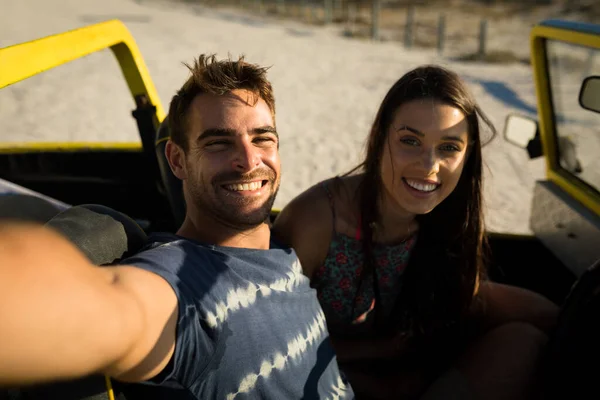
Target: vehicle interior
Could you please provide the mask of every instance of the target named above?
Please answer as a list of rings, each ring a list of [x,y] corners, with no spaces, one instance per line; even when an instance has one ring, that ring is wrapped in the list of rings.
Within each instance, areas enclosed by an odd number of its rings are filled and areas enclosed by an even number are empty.
[[[533,236],[487,232],[491,253],[489,271],[490,279],[531,289],[542,294],[563,307],[560,324],[549,351],[549,376],[563,378],[550,380],[547,398],[558,398],[559,393],[577,399],[586,390],[593,390],[592,381],[598,368],[573,368],[600,353],[592,344],[600,333],[598,321],[600,280],[598,262],[600,254],[600,160],[592,148],[600,148],[600,26],[546,20],[532,30],[532,66],[536,80],[539,120],[512,115],[507,120],[505,136],[508,141],[523,148],[532,157],[546,157],[547,179],[536,184],[531,221]],[[110,265],[139,250],[148,234],[158,231],[175,232],[185,217],[185,205],[180,182],[172,173],[163,152],[169,136],[168,120],[134,39],[120,21],[112,20],[71,31],[1,49],[0,54],[5,62],[0,68],[0,89],[99,50],[110,48],[118,61],[134,101],[132,111],[140,136],[140,143],[109,145],[96,143],[78,144],[0,143],[0,202],[1,216],[15,214],[24,201],[10,203],[10,196],[19,196],[48,205],[48,198],[56,200],[56,207],[24,217],[59,229],[98,265]],[[79,380],[0,391],[0,399],[47,399],[100,400],[152,398],[158,389],[140,384],[124,385],[101,376],[94,376]],[[110,252],[100,254],[88,251],[79,231],[68,228],[74,220],[83,228],[94,225],[93,233],[103,240],[111,240]],[[563,66],[565,53],[573,54],[575,48],[587,57],[577,74]],[[579,139],[560,140],[572,136],[567,121],[579,120]],[[40,55],[46,64],[40,65],[31,60],[34,53]],[[70,44],[85,38],[85,42],[75,48]],[[110,216],[100,224],[98,216]],[[272,210],[272,221],[279,211]],[[569,84],[565,76],[571,77],[574,82]]]

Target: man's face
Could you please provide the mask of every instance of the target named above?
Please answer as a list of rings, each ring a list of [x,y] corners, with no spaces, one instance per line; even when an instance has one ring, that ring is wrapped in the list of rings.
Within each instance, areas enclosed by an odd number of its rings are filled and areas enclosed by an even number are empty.
[[[179,148],[181,170],[178,175],[176,165],[174,171],[184,182],[184,191],[189,213],[206,214],[229,226],[241,229],[253,227],[262,223],[268,218],[280,184],[280,162],[278,150],[278,139],[272,114],[266,102],[261,99],[254,105],[254,94],[246,90],[235,90],[223,96],[206,94],[197,96],[191,106],[188,116],[188,151],[184,154]]]

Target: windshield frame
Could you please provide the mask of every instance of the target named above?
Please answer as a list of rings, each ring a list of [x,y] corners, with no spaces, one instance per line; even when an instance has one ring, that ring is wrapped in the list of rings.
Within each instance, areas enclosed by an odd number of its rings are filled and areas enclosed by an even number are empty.
[[[553,102],[553,95],[551,86],[547,45],[549,41],[557,41],[581,46],[592,49],[600,49],[600,26],[575,22],[555,21],[549,20],[533,28],[530,37],[532,66],[536,85],[539,124],[541,139],[546,161],[546,171],[547,179],[560,187],[570,195],[600,217],[600,192],[562,167],[559,161],[558,144],[555,109]]]

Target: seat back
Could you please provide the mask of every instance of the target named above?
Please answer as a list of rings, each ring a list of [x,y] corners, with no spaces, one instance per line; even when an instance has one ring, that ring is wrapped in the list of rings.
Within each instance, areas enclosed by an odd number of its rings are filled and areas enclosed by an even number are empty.
[[[60,213],[48,221],[45,225],[57,230],[65,236],[83,252],[94,265],[109,265],[136,253],[145,243],[147,236],[143,229],[130,217],[109,207],[95,204],[87,204],[72,207]]]
[[[132,398],[126,397],[120,389],[110,387],[110,396],[105,377],[100,375],[94,375],[83,378],[61,382],[56,382],[45,384],[41,384],[17,389],[10,391],[6,398],[8,400],[46,400],[50,399],[71,400],[132,400]],[[4,400],[1,393],[0,399]]]
[[[598,398],[600,394],[600,387],[596,380],[600,371],[598,361],[600,357],[600,259],[582,274],[574,285],[561,308],[556,328],[551,337],[547,347],[546,358],[543,363],[544,369],[544,398],[548,400],[570,398],[576,399],[583,398]]]
[[[177,227],[181,226],[185,217],[185,203],[183,195],[181,180],[174,175],[171,169],[165,154],[165,147],[170,137],[170,133],[168,125],[168,118],[165,118],[159,127],[156,138],[155,149],[162,181],[165,189],[167,198],[171,207],[172,212]]]

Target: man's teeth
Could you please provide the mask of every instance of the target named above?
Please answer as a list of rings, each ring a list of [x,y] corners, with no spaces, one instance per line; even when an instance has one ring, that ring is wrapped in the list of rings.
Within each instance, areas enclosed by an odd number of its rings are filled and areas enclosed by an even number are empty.
[[[425,183],[420,182],[418,181],[406,179],[406,183],[411,187],[420,191],[426,192],[430,192],[436,189],[438,186],[437,184]]]
[[[262,181],[258,181],[260,182],[256,182],[241,184],[234,184],[224,186],[229,190],[236,191],[241,191],[256,190],[262,187]]]

